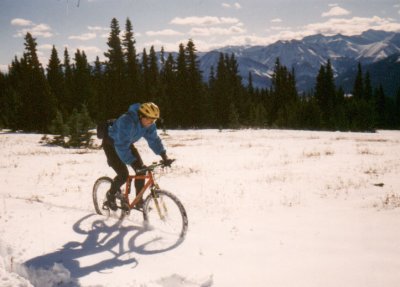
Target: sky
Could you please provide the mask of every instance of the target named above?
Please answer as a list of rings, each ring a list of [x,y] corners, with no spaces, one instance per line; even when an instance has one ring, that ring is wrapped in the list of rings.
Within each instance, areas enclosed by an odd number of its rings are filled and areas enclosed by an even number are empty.
[[[349,0],[345,1],[325,0],[305,0],[301,1],[289,0],[131,0],[0,0],[0,70],[5,71],[16,55],[19,59],[24,51],[24,37],[28,31],[36,38],[38,53],[41,63],[46,67],[53,44],[58,51],[59,59],[63,58],[63,52],[66,46],[72,59],[77,49],[84,50],[89,61],[94,61],[97,55],[102,61],[107,47],[107,40],[110,30],[110,23],[113,18],[117,18],[122,34],[128,17],[132,23],[137,51],[149,50],[152,45],[157,51],[163,46],[166,51],[177,51],[180,43],[186,44],[189,39],[193,40],[198,51],[204,52],[220,47],[232,45],[267,45],[280,40],[300,39],[306,36],[319,33],[329,35],[340,33],[346,35],[357,35],[369,29],[392,31],[400,31],[400,0]]]

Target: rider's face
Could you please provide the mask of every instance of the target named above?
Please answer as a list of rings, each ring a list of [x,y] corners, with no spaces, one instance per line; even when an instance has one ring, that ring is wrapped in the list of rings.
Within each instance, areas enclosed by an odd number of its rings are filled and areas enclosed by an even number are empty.
[[[155,124],[156,119],[145,117],[141,117],[141,123],[143,127],[147,127],[153,124],[154,122]]]

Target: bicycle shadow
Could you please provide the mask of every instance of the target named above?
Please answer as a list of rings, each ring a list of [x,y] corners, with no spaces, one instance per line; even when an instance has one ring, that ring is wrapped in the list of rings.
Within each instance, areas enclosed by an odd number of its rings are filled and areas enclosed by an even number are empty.
[[[95,214],[89,214],[76,222],[73,226],[74,232],[87,236],[83,242],[72,241],[65,243],[60,250],[33,258],[23,264],[29,268],[49,270],[57,263],[62,265],[69,270],[71,277],[76,278],[81,278],[93,272],[103,272],[123,265],[133,264],[132,268],[136,268],[139,263],[134,256],[136,254],[153,254],[165,252],[173,249],[182,243],[182,239],[167,246],[160,246],[153,248],[148,248],[160,239],[156,238],[144,238],[147,231],[144,227],[132,225],[126,226],[120,220],[96,219],[99,216]],[[82,261],[96,262],[83,267]],[[103,258],[99,261],[98,257]],[[136,241],[142,241],[140,244]]]

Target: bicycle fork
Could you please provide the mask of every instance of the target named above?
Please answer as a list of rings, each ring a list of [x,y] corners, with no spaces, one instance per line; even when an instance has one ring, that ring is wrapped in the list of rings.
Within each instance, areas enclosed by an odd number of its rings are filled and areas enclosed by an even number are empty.
[[[155,203],[156,208],[161,220],[163,220],[165,219],[165,215],[163,214],[167,214],[167,209],[165,204],[162,200],[158,200],[158,198],[155,191],[159,188],[157,184],[154,184],[151,188],[151,194]],[[163,211],[165,212],[162,212]]]

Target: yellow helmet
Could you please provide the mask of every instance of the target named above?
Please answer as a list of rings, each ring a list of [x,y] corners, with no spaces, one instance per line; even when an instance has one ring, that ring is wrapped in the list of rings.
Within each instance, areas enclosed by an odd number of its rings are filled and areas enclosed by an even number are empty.
[[[139,111],[142,115],[149,118],[158,119],[160,116],[160,111],[157,105],[151,102],[147,102],[149,103],[144,103],[140,105]]]

